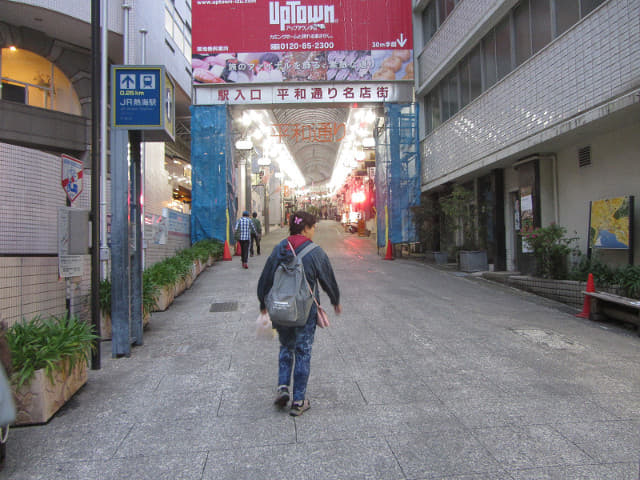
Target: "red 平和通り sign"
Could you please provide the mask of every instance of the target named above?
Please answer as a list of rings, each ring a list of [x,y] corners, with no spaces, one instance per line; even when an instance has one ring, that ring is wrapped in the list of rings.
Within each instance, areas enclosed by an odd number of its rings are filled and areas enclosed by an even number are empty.
[[[194,0],[192,10],[193,77],[195,83],[278,83],[284,81],[314,81],[413,80],[412,27],[411,0],[282,0],[278,1],[250,0]]]

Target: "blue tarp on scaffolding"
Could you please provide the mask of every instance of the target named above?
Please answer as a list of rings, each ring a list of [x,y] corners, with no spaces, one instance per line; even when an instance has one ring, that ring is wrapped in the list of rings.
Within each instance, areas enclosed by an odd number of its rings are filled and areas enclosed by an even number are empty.
[[[200,240],[213,238],[224,242],[227,237],[227,229],[226,210],[229,209],[230,223],[236,218],[235,170],[232,162],[230,138],[227,131],[230,122],[226,106],[217,105],[213,106],[191,106],[191,140],[192,188],[191,223],[191,240],[193,244]],[[233,234],[229,238],[233,243]],[[229,225],[229,232],[234,225]]]
[[[394,244],[401,243],[418,242],[418,237],[410,207],[420,204],[420,165],[417,104],[385,104],[385,125],[376,136],[376,206],[377,210],[378,246],[385,247],[386,237],[385,205],[388,209],[389,221],[389,241]]]

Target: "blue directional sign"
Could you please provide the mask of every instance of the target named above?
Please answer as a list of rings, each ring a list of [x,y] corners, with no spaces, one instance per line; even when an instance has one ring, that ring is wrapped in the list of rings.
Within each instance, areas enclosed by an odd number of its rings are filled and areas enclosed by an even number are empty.
[[[131,130],[159,130],[172,139],[174,135],[174,87],[163,66],[114,65],[111,69],[112,91],[112,116],[111,127]]]

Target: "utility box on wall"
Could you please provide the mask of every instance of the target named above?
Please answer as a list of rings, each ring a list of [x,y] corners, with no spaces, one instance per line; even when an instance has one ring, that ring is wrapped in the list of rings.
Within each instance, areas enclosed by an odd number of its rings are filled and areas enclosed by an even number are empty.
[[[58,243],[59,275],[64,278],[83,275],[84,256],[89,254],[90,238],[89,210],[69,207],[60,207],[58,210]]]

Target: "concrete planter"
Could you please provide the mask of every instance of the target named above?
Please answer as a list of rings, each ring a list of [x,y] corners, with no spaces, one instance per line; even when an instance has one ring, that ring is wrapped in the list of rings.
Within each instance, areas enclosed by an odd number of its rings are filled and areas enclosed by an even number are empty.
[[[86,363],[80,362],[74,368],[69,376],[67,367],[53,374],[53,384],[42,369],[36,371],[31,381],[14,392],[16,401],[17,413],[16,425],[40,424],[45,423],[87,382],[88,376]]]
[[[459,269],[464,272],[471,272],[488,271],[489,268],[486,251],[469,251],[461,250],[459,253]]]
[[[178,296],[187,288],[186,283],[186,279],[179,279],[174,285],[174,298]]]
[[[107,314],[101,311],[100,318],[100,335],[102,339],[106,339],[111,338],[112,327],[111,318],[110,314]]]
[[[156,311],[165,311],[174,300],[174,296],[175,286],[163,286],[159,291],[156,297]]]
[[[192,269],[192,272],[185,277],[184,282],[185,287],[183,290],[187,289],[191,287],[195,279],[194,269]]]

